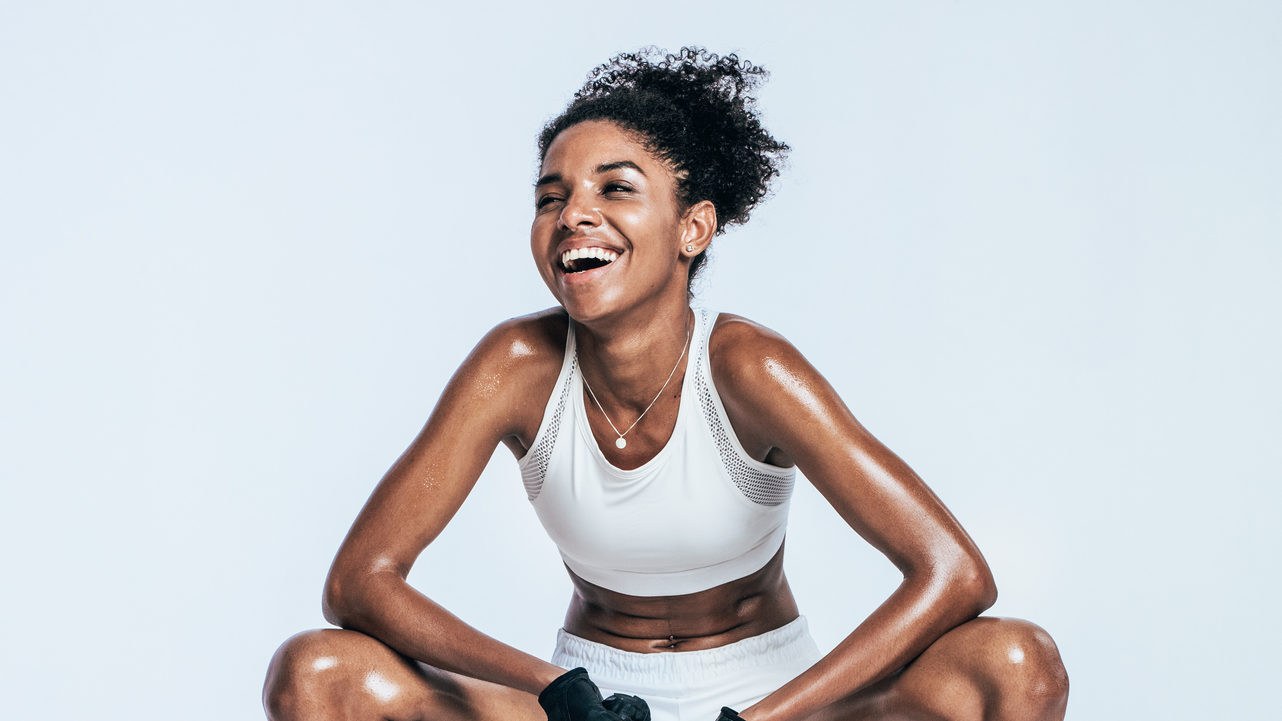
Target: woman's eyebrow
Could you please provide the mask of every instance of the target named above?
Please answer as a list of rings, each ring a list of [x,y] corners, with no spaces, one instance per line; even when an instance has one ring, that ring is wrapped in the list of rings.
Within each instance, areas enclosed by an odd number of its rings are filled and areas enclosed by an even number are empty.
[[[595,173],[600,174],[614,170],[627,168],[635,170],[645,176],[644,171],[634,162],[626,160],[620,160],[599,165],[595,169]]]
[[[640,166],[633,162],[628,160],[622,160],[605,163],[597,166],[594,170],[594,174],[600,174],[619,169],[633,169],[645,177],[645,173]],[[540,177],[535,184],[535,188],[548,184],[559,183],[564,179],[561,173],[550,173]]]

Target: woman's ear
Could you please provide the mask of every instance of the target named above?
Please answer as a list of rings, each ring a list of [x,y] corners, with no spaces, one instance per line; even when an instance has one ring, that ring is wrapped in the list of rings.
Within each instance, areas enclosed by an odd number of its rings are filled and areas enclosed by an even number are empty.
[[[692,258],[703,252],[710,244],[716,233],[717,225],[717,216],[714,204],[707,199],[691,205],[682,216],[682,229],[679,252],[688,258]]]

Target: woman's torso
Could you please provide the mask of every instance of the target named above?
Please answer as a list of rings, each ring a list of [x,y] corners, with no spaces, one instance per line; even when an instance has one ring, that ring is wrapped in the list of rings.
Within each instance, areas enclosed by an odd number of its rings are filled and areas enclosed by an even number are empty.
[[[529,360],[538,366],[537,381],[528,384],[531,410],[520,419],[520,430],[505,442],[521,461],[530,497],[566,559],[575,590],[565,621],[565,629],[576,636],[637,652],[697,650],[724,645],[778,628],[798,617],[797,608],[783,572],[782,535],[792,471],[764,463],[776,460],[767,439],[743,436],[739,430],[752,424],[736,422],[733,399],[718,396],[715,367],[707,362],[716,315],[704,312],[692,330],[688,361],[618,450],[615,435],[573,381],[573,336],[564,313],[550,312],[531,317],[533,345]],[[633,576],[604,575],[599,562],[610,554],[610,543],[592,534],[612,531],[609,524],[575,535],[562,533],[577,511],[568,501],[600,514],[619,513],[620,498],[628,511],[613,517],[625,529],[613,538],[625,553],[643,550],[636,538],[654,539],[660,561],[670,556],[695,565],[691,572],[664,575],[662,568],[643,568]],[[542,476],[529,470],[533,464],[546,471],[549,440],[563,426],[557,454],[565,455],[577,446],[577,459],[553,459],[549,479],[555,485],[572,468],[580,488],[566,490],[558,486],[540,496]],[[707,545],[726,544],[731,557],[707,570]],[[681,496],[671,512],[654,517],[654,509],[663,507],[663,492]],[[729,470],[719,482],[709,470],[724,459]],[[735,543],[756,545],[748,556],[735,558]],[[617,490],[618,498],[595,499],[599,491]],[[775,486],[763,496],[759,486],[762,479]],[[697,476],[696,483],[673,476]],[[578,433],[564,425],[578,423]]]

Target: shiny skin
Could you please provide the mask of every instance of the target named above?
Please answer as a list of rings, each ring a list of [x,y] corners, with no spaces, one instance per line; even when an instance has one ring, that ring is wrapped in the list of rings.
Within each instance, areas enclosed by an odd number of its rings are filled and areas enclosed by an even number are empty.
[[[531,445],[560,368],[569,317],[577,324],[581,367],[614,422],[629,425],[650,402],[683,347],[690,318],[686,285],[690,258],[707,247],[715,232],[715,208],[706,203],[680,207],[671,169],[615,124],[593,121],[570,127],[551,144],[542,169],[530,242],[536,266],[562,307],[504,322],[487,334],[455,373],[420,434],[375,489],[339,550],[324,588],[324,614],[340,628],[306,632],[287,640],[271,661],[263,701],[272,719],[380,718],[403,719],[542,719],[535,695],[564,670],[479,633],[404,581],[419,553],[440,533],[467,495],[498,442],[520,457]],[[736,434],[750,455],[772,464],[796,464],[852,528],[902,570],[903,581],[889,598],[816,665],[741,714],[746,721],[869,719],[1061,719],[1067,699],[1067,678],[1052,639],[1024,620],[977,618],[997,597],[993,579],[980,552],[951,514],[913,471],[862,426],[819,372],[783,337],[747,319],[724,314],[716,320],[709,347],[713,377]],[[781,626],[797,616],[780,554],[757,573],[706,591],[671,597],[631,597],[576,579],[564,626],[574,634],[636,652],[678,652],[722,645]],[[655,455],[673,433],[685,361],[667,389],[619,450],[600,410],[588,402],[590,424],[603,453],[614,465],[633,469]],[[568,278],[557,262],[563,249],[598,244],[620,253],[620,258],[594,277]]]

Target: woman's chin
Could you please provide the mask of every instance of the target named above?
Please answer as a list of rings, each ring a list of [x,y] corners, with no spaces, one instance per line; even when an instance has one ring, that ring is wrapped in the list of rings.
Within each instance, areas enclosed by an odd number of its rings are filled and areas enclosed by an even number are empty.
[[[561,305],[567,313],[578,324],[589,324],[611,316],[611,305],[598,299],[563,298],[561,300]]]

